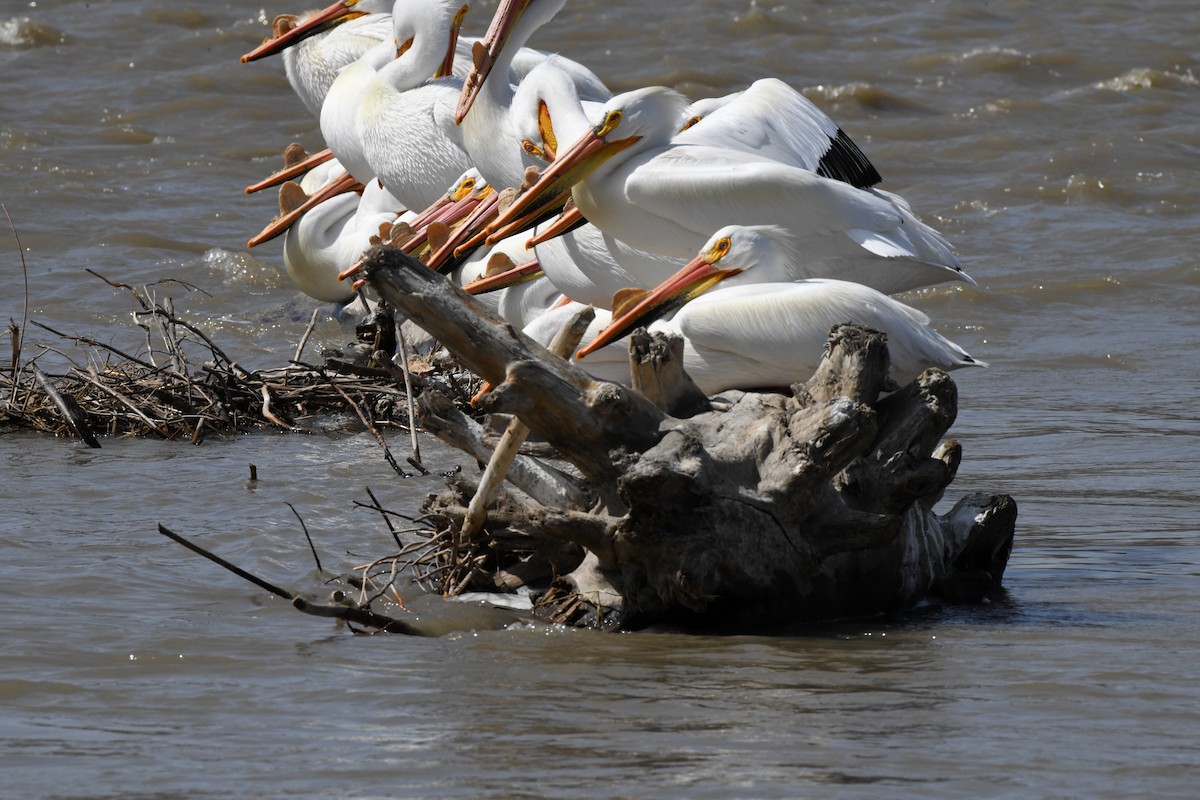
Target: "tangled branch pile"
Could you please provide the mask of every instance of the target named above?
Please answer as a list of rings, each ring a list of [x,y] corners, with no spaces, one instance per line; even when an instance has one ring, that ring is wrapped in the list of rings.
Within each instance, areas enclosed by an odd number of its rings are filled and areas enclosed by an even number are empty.
[[[391,359],[396,342],[392,320],[385,315],[359,326],[360,349],[366,357],[354,362],[332,357],[317,366],[300,362],[312,323],[299,344],[294,359],[285,367],[262,370],[246,369],[227,355],[200,327],[176,314],[170,299],[159,303],[148,289],[111,284],[127,290],[139,305],[132,318],[144,333],[145,344],[132,354],[93,337],[68,335],[35,322],[37,326],[76,347],[70,350],[45,344],[36,358],[22,359],[22,350],[30,347],[15,321],[7,328],[12,354],[7,370],[0,369],[0,432],[23,430],[78,437],[99,448],[98,436],[147,436],[198,443],[207,435],[231,435],[269,427],[297,431],[328,428],[331,419],[350,417],[356,427],[408,427],[404,375]],[[71,365],[65,371],[45,373],[38,363],[50,351]],[[416,375],[415,382],[421,387],[429,382]]]

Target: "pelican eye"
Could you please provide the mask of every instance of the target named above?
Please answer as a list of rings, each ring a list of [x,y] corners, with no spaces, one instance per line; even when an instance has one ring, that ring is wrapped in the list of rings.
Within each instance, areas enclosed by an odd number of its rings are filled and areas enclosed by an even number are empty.
[[[729,237],[723,237],[713,244],[709,251],[709,264],[714,263],[724,257],[728,253],[731,248],[731,241]]]
[[[476,180],[474,177],[464,178],[450,195],[450,200],[455,202],[463,199],[473,190],[476,184]]]
[[[687,120],[680,130],[682,132],[687,130],[695,125],[703,119],[703,117],[699,115],[691,117]]]
[[[619,125],[623,117],[623,112],[619,110],[612,110],[607,113],[602,123],[596,128],[595,133],[598,136],[605,136]]]
[[[526,153],[543,160],[548,160],[546,153],[531,140],[526,139],[522,141],[522,148]]]

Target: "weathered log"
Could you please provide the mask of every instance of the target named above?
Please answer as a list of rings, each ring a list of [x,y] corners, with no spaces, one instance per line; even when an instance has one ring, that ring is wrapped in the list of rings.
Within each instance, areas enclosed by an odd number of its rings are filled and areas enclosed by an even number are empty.
[[[519,415],[533,433],[550,443],[594,484],[605,502],[619,506],[619,499],[612,490],[626,463],[636,461],[637,454],[660,439],[665,415],[644,396],[625,387],[593,380],[586,372],[551,354],[543,347],[487,311],[464,292],[398,249],[381,245],[369,251],[364,260],[365,275],[380,296],[441,341],[464,366],[496,387],[480,403],[485,411]]]
[[[539,601],[542,613],[554,619],[630,628],[666,620],[753,627],[877,614],[909,607],[934,592],[955,600],[981,598],[999,587],[1015,529],[1015,504],[1006,496],[971,496],[942,517],[932,511],[956,473],[962,454],[957,443],[940,443],[956,415],[957,389],[944,373],[930,369],[907,387],[890,386],[885,336],[854,325],[832,330],[825,358],[815,374],[787,394],[725,392],[717,405],[699,396],[680,368],[678,343],[643,334],[635,335],[630,359],[634,382],[652,395],[593,379],[484,312],[458,290],[400,253],[379,247],[366,258],[367,277],[383,297],[439,338],[462,363],[498,386],[484,401],[484,409],[515,414],[579,470],[603,502],[600,513],[547,492],[538,501],[509,497],[502,513],[488,513],[491,526],[577,544],[581,558]],[[463,496],[450,494],[434,502],[440,512],[461,526]],[[512,572],[498,582],[512,585]]]
[[[513,418],[509,422],[488,463],[475,495],[471,500],[466,517],[461,528],[462,537],[469,540],[475,537],[482,529],[487,513],[487,505],[492,502],[499,487],[504,481],[512,464],[529,433],[529,428],[518,418]],[[559,330],[548,348],[551,353],[561,358],[567,358],[575,350],[595,315],[592,307],[587,307],[578,313]]]
[[[630,335],[630,351],[631,385],[666,413],[683,419],[712,409],[710,401],[683,370],[683,338],[674,334],[652,337],[642,328]]]
[[[518,455],[510,466],[507,480],[540,503],[554,507],[585,508],[592,505],[597,495],[587,484],[535,457]],[[446,395],[435,391],[427,391],[418,398],[418,412],[423,428],[443,441],[469,454],[480,462],[486,462],[491,454],[482,426],[462,413]]]

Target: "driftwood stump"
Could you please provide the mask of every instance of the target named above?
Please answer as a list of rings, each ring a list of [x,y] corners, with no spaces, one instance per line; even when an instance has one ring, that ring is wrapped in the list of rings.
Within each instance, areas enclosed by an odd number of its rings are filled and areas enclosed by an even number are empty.
[[[504,589],[553,581],[537,600],[536,612],[564,622],[634,628],[665,621],[747,628],[871,615],[910,607],[932,593],[953,601],[978,601],[999,587],[1013,539],[1017,506],[1007,495],[963,497],[945,516],[931,511],[955,476],[962,452],[956,441],[941,443],[956,414],[957,388],[945,373],[931,369],[905,388],[887,386],[888,358],[884,335],[851,325],[835,327],[818,373],[786,394],[727,392],[709,400],[682,374],[679,343],[640,333],[631,338],[633,381],[647,393],[594,379],[489,314],[458,289],[394,248],[379,247],[365,259],[367,278],[383,298],[439,339],[461,363],[496,387],[481,401],[484,411],[515,415],[556,452],[558,460],[519,455],[508,478],[515,488],[503,491],[490,511],[482,538],[471,551],[471,569],[457,585]],[[479,425],[428,393],[421,404],[425,427],[477,458],[486,450]],[[447,491],[429,499],[425,510],[460,528],[474,487],[461,476]]]

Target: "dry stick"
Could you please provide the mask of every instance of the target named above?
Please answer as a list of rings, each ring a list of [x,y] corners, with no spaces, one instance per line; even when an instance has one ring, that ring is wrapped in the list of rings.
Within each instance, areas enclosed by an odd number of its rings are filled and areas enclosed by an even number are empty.
[[[68,402],[66,398],[58,393],[38,366],[31,363],[30,366],[37,381],[59,410],[68,425],[85,443],[89,448],[100,449],[100,445],[88,426],[85,419],[76,406]]]
[[[406,393],[406,399],[410,433],[413,455],[408,461],[425,473],[425,471],[421,464],[421,459],[416,428],[417,428],[413,390],[409,359],[409,352],[407,342],[401,324],[397,323],[396,328],[397,337],[401,350],[402,368]]]
[[[313,311],[311,318],[305,331],[298,343],[293,360],[295,362],[299,362],[308,341],[314,331],[319,312],[321,307],[316,307]]]
[[[300,430],[297,427],[289,424],[275,415],[271,410],[270,406],[271,402],[271,396],[267,386],[264,383],[261,387],[261,394],[263,401],[261,411],[264,418],[273,423],[286,430],[293,431]]]
[[[204,333],[195,326],[171,314],[161,307],[157,307],[152,310],[143,312],[135,312],[135,317],[148,314],[165,316],[168,322],[181,327],[193,333],[201,339],[210,350],[215,359],[221,359],[232,368],[237,368],[233,361]]]
[[[165,372],[165,370],[141,359],[137,358],[101,341],[88,337],[74,336],[66,334],[35,320],[32,324],[66,340],[93,347],[104,349],[120,357],[125,360],[138,365],[155,373]]]
[[[190,444],[195,445],[199,445],[202,440],[202,432],[207,418],[203,416],[200,416],[193,434],[190,440]]]
[[[455,539],[452,550],[452,562],[457,559],[461,545],[472,540],[482,529],[486,519],[487,507],[493,500],[521,446],[529,434],[529,427],[513,416],[497,445],[479,484],[477,491],[471,500],[459,534]],[[566,358],[575,350],[595,315],[594,310],[589,306],[579,312],[562,326],[553,339],[548,349],[556,356]],[[464,586],[464,582],[447,594],[458,594]]]
[[[24,390],[19,410],[17,409],[20,414],[26,415],[31,413],[30,405],[37,399],[34,384],[29,382],[19,383],[14,382],[14,388],[10,400],[9,406],[12,407],[16,398],[16,392],[18,388]],[[47,353],[53,352],[59,356],[66,362],[76,367],[80,366],[71,355],[56,348],[43,345],[41,352],[29,360],[28,365],[33,366],[37,360]],[[37,382],[44,387],[50,385],[44,373],[42,373],[42,378]],[[53,389],[46,394],[53,402],[53,395],[58,392]],[[39,430],[50,432],[51,428],[40,428]],[[82,414],[78,421],[85,422]],[[55,375],[56,378],[62,378],[62,375]],[[31,324],[38,325],[36,320]],[[59,406],[61,412],[63,406]],[[72,423],[68,422],[68,427]]]
[[[208,550],[171,531],[160,523],[157,527],[158,532],[198,554],[208,559],[248,581],[284,599],[291,601],[295,599],[295,595],[288,591],[272,584],[236,566]]]
[[[396,511],[381,508],[376,501],[376,504],[366,504],[356,500],[351,502],[354,506],[368,509],[375,511],[386,517],[391,516],[398,517],[408,522],[419,523],[427,519],[427,517],[411,517]],[[417,530],[425,530],[423,529],[414,529]]]
[[[406,461],[424,475],[430,474],[421,461],[417,435],[414,402],[414,390],[407,348],[407,343],[399,326],[396,327],[397,339],[401,349],[401,357],[404,362],[404,369],[397,368],[394,362],[390,359],[384,358],[381,365],[393,378],[402,377],[404,381],[408,418],[407,426],[391,422],[380,423],[402,428],[407,427],[409,431],[414,455],[407,457]],[[452,378],[449,372],[445,377]]]
[[[376,426],[370,422],[359,405],[333,381],[329,379],[329,383],[354,410],[368,431],[372,433],[383,450],[385,459],[402,478],[411,477],[401,469],[392,455],[383,436]]]
[[[15,321],[10,320],[8,329],[11,341],[11,360],[10,364],[11,374],[14,379],[14,388],[15,386],[15,378],[20,361],[21,339],[21,335],[22,331]]]
[[[135,315],[135,324],[143,330],[145,337],[145,342],[146,358],[158,369],[167,370],[166,365],[159,367],[155,354],[152,337],[151,325],[148,323],[144,323],[137,320]]]
[[[414,567],[430,555],[430,551],[438,546],[436,540],[432,540],[414,542],[402,548],[395,554],[381,558],[371,563],[353,568],[355,571],[372,569],[378,564],[389,559],[393,559],[398,562],[406,557],[415,556],[404,561],[407,566]],[[409,532],[418,532],[414,530]]]
[[[431,635],[416,629],[409,623],[377,614],[369,609],[346,606],[329,606],[312,603],[284,589],[274,585],[236,566],[215,554],[171,531],[160,523],[157,528],[160,533],[185,547],[219,565],[238,576],[292,603],[293,607],[305,613],[316,616],[336,618],[377,628],[386,632],[414,635]]]
[[[369,486],[363,487],[374,504],[374,508],[380,512],[398,548],[404,549],[394,526]]]
[[[323,568],[316,550],[313,541],[305,523],[301,516],[291,503],[285,501],[302,526],[302,529],[309,545],[317,567],[319,572],[324,572]]]
[[[172,359],[174,370],[177,374],[186,376],[187,370],[186,360],[182,351],[181,343],[174,325],[160,321],[159,326],[161,335]],[[174,317],[174,307],[173,298],[168,297],[165,302],[165,309]]]
[[[164,439],[173,439],[169,432],[152,419],[129,398],[109,386],[102,384],[96,376],[95,367],[89,366],[90,375],[86,375],[76,369],[75,373],[81,378],[114,399],[126,408],[131,410],[145,425]]]
[[[196,390],[188,364],[186,354],[183,349],[183,344],[174,325],[169,325],[170,337],[177,365],[177,374],[185,381],[189,403],[193,402],[193,396]]]
[[[433,636],[437,634],[421,630],[407,622],[375,613],[369,609],[350,606],[314,604],[300,597],[296,597],[291,601],[294,608],[310,615],[335,618],[376,628],[384,632],[418,636]]]
[[[389,556],[380,559],[356,570],[362,569],[363,574],[359,605],[364,607],[385,595],[390,587],[401,608],[405,608],[403,602],[394,585],[399,569],[399,556]],[[388,581],[382,584],[380,589],[368,599],[366,593],[368,586],[372,581],[370,570],[386,561],[391,561],[391,569]]]
[[[29,291],[29,282],[27,266],[24,254],[24,249],[14,224],[6,206],[0,203],[0,209],[3,210],[17,245],[22,268],[24,283],[24,297],[22,321],[20,329],[15,331],[13,336],[12,374],[15,382],[19,364],[21,348],[20,344],[22,335],[26,330],[28,323]]]

